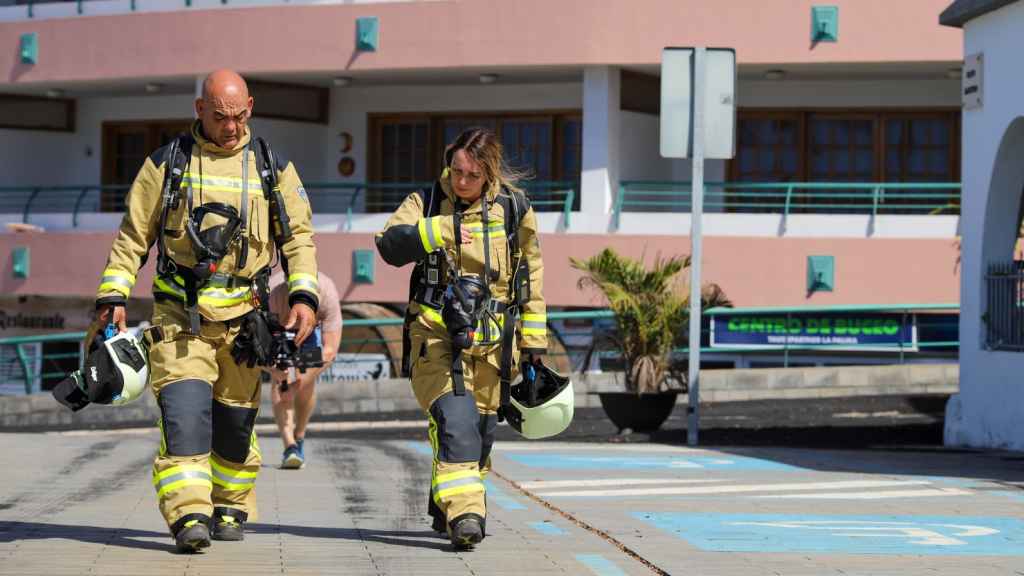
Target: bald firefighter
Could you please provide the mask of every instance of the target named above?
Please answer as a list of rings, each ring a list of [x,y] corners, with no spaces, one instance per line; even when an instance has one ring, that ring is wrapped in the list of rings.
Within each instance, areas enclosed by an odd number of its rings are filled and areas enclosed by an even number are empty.
[[[259,364],[269,362],[269,334],[264,311],[271,265],[277,251],[288,274],[290,312],[283,322],[299,345],[313,329],[318,302],[317,270],[310,207],[295,167],[251,134],[248,123],[254,104],[244,80],[232,70],[218,70],[204,80],[202,97],[195,101],[197,119],[190,130],[145,160],[128,194],[125,213],[101,279],[96,301],[99,321],[112,321],[125,331],[125,303],[152,246],[158,246],[152,325],[142,336],[148,349],[151,385],[161,412],[160,427],[162,438],[151,474],[160,509],[181,552],[195,552],[216,540],[243,540],[243,522],[256,518],[254,484],[262,461],[253,428],[260,400]]]
[[[429,434],[434,456],[429,508],[435,531],[446,532],[456,549],[470,549],[484,538],[486,514],[484,477],[488,470],[496,423],[509,401],[509,385],[521,357],[539,366],[547,347],[546,312],[542,292],[542,265],[535,214],[522,191],[515,187],[515,175],[504,163],[501,145],[491,132],[479,128],[464,131],[445,151],[445,170],[432,188],[409,194],[375,239],[382,258],[394,267],[414,263],[402,370],[411,369],[412,388],[419,404],[429,417]]]

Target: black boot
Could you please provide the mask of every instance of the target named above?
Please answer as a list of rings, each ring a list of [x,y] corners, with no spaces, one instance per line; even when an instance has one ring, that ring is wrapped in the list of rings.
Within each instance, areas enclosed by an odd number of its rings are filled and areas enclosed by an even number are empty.
[[[247,517],[247,514],[238,510],[224,507],[216,507],[214,511],[212,539],[222,541],[240,541],[244,539],[244,522]]]
[[[210,518],[200,514],[190,514],[178,520],[172,528],[174,535],[177,551],[183,553],[195,553],[211,545],[209,530],[207,524]]]
[[[453,545],[457,550],[469,550],[482,541],[484,537],[484,519],[476,514],[468,513],[460,516],[454,519],[450,522],[450,538]]]

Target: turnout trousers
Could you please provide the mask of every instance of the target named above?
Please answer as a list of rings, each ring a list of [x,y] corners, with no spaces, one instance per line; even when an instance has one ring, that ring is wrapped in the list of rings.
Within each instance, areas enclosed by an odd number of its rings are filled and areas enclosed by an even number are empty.
[[[429,422],[428,434],[433,454],[433,463],[428,510],[438,527],[442,520],[448,529],[462,516],[472,513],[486,520],[485,478],[490,468],[490,455],[493,444],[500,398],[500,345],[476,346],[462,353],[465,389],[464,395],[455,395],[452,378],[452,353],[450,341],[414,323],[411,329],[411,385],[418,402],[427,415]]]
[[[155,303],[152,326],[145,335],[150,347],[149,357],[152,389],[160,410],[161,444],[153,465],[152,478],[161,513],[173,533],[191,518],[207,522],[214,516],[230,515],[242,520],[255,520],[256,514],[254,485],[262,459],[253,429],[260,401],[259,367],[238,366],[229,353],[241,323],[237,320],[221,322],[203,320],[199,334],[189,334],[187,313],[180,303],[159,300]]]

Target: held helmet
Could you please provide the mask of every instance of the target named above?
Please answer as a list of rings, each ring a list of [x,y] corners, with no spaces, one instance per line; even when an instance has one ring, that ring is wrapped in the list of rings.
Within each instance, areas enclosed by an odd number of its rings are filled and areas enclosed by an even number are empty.
[[[78,411],[90,403],[121,405],[135,400],[141,396],[148,382],[148,352],[131,333],[124,332],[116,335],[104,341],[92,349],[86,360],[82,370],[73,372],[53,389],[53,395],[58,401],[74,411]]]
[[[564,431],[572,421],[574,410],[574,390],[569,378],[561,375],[544,364],[537,366],[524,362],[521,370],[522,380],[511,388],[511,400],[504,413],[509,424],[514,430],[527,439],[539,439],[554,436]]]

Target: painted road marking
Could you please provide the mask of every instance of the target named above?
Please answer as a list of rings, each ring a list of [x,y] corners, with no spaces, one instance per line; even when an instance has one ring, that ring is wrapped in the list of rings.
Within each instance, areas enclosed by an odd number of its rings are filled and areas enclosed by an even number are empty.
[[[896,487],[931,484],[925,481],[873,480],[851,480],[849,481],[813,482],[707,486],[650,488],[628,488],[604,490],[588,490],[539,492],[537,496],[550,497],[615,497],[638,496],[694,495],[729,494],[755,492],[808,491],[840,489],[854,489]]]
[[[1024,522],[1016,518],[1002,517],[928,516],[821,516],[734,514],[634,513],[634,517],[680,537],[702,550],[725,552],[764,552],[777,553],[800,552],[875,554],[1024,556]]]
[[[495,450],[506,451],[529,452],[562,452],[570,450],[574,452],[609,451],[608,446],[603,444],[583,445],[564,442],[510,441],[499,441],[495,443]],[[632,444],[621,444],[614,447],[615,453],[671,453],[683,456],[707,456],[720,455],[720,453],[702,448],[693,448],[662,445]]]
[[[538,481],[518,483],[523,489],[548,489],[570,487],[577,487],[581,488],[605,486],[650,485],[711,483],[727,481],[723,479],[688,479],[666,478],[610,478],[606,479],[588,480],[583,479],[575,480]]]
[[[738,456],[724,457],[700,456],[675,457],[667,456],[623,456],[618,454],[606,456],[561,454],[524,454],[512,453],[503,456],[526,466],[538,468],[570,470],[643,469],[706,470],[784,471],[798,471],[800,468],[767,460]]]
[[[578,554],[575,559],[589,568],[592,573],[598,576],[626,576],[626,574],[612,562],[600,555],[592,554]]]
[[[565,536],[567,533],[556,525],[548,521],[537,521],[535,522],[529,522],[528,525],[536,531],[546,535],[557,536]]]
[[[433,457],[433,453],[432,449],[428,443],[410,441],[406,443],[410,448],[419,453],[428,456]]]
[[[514,499],[496,486],[489,480],[485,481],[486,492],[488,500],[507,510],[522,510],[527,507]]]
[[[900,498],[931,497],[938,497],[970,495],[974,492],[953,488],[936,488],[913,490],[889,490],[881,492],[814,493],[810,494],[788,494],[755,496],[755,498],[774,499],[845,499],[870,500]]]

